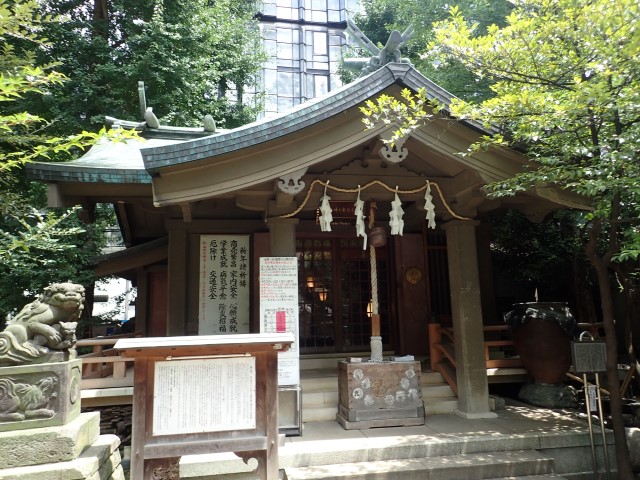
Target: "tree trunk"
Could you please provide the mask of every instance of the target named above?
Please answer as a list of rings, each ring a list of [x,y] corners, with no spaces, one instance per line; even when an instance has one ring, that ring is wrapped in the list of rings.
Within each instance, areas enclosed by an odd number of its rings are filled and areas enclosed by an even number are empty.
[[[610,411],[615,443],[616,460],[619,480],[633,480],[634,476],[631,467],[625,428],[622,413],[622,399],[620,391],[620,383],[618,377],[618,362],[617,339],[614,316],[613,300],[610,277],[609,262],[598,255],[596,248],[600,235],[601,225],[597,219],[595,224],[589,233],[589,241],[586,248],[586,252],[595,269],[598,278],[606,346],[607,357],[606,362],[607,384],[610,395]]]
[[[93,17],[93,27],[94,29],[93,34],[102,37],[106,41],[108,40],[109,32],[109,26],[108,9],[107,0],[94,0]]]
[[[576,256],[573,260],[572,264],[573,270],[573,292],[574,307],[578,321],[582,323],[598,323],[598,318],[596,304],[594,300],[595,290],[589,278],[589,272],[587,272],[582,258]]]

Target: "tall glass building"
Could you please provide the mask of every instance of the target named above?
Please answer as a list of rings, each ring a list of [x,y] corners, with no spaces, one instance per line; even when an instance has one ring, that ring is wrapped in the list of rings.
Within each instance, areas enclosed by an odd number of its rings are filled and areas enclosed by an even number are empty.
[[[352,16],[359,11],[359,0],[264,0],[258,5],[261,33],[268,58],[262,68],[262,90],[265,95],[264,117],[274,116],[310,99],[323,95],[342,85],[336,73],[341,56],[341,52],[347,41],[345,32],[347,16]]]

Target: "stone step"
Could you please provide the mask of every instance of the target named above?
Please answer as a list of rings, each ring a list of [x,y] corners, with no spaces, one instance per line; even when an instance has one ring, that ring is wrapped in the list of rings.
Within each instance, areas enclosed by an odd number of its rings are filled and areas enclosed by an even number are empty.
[[[311,405],[303,406],[302,413],[303,422],[314,422],[335,420],[338,409],[337,404],[329,406],[324,405]],[[446,414],[453,413],[458,407],[458,399],[451,399],[445,398],[443,399],[434,399],[428,402],[424,402],[425,414],[427,415]]]
[[[335,421],[338,409],[337,404],[333,406],[313,406],[302,409],[302,419],[303,423],[313,422],[330,421],[332,420]]]
[[[434,383],[432,384],[422,384],[422,397],[426,400],[432,398],[446,398],[444,397],[456,398],[452,391],[450,387],[447,383]]]
[[[424,401],[425,415],[445,414],[452,413],[457,409],[459,405],[457,398],[445,397],[447,398],[433,398],[428,401]]]
[[[429,370],[427,371],[421,371],[421,385],[437,384],[446,383],[440,373]]]
[[[557,474],[553,473],[548,473],[550,474],[518,476],[516,477],[513,476],[490,479],[491,480],[566,480],[566,478]]]
[[[430,480],[466,480],[523,477],[553,473],[553,460],[535,451],[508,451],[460,455],[349,463],[303,467],[285,468],[287,480],[396,480],[422,480],[426,478]]]
[[[302,398],[303,406],[309,407],[314,406],[337,406],[339,401],[338,392],[336,391],[302,391]]]
[[[303,378],[301,378],[301,387],[303,392],[308,391],[312,392],[321,391],[338,391],[338,382],[337,373],[333,376],[318,376]]]

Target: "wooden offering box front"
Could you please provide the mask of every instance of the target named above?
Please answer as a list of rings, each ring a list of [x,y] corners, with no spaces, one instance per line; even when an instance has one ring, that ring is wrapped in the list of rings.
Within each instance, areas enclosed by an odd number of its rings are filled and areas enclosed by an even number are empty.
[[[420,378],[421,374],[420,361],[401,362],[397,361],[377,362],[354,362],[340,361],[339,366],[339,408],[336,420],[346,429],[362,429],[378,427],[423,425],[424,421],[424,405],[422,399]]]

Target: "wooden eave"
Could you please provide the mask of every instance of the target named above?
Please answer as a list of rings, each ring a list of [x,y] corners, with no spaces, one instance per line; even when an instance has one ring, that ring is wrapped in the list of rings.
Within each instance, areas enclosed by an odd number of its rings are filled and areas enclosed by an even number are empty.
[[[168,258],[168,239],[165,237],[140,245],[132,247],[106,255],[95,258],[96,266],[95,271],[97,276],[106,276],[111,275],[126,276],[127,272],[131,272],[148,265],[164,261]]]

